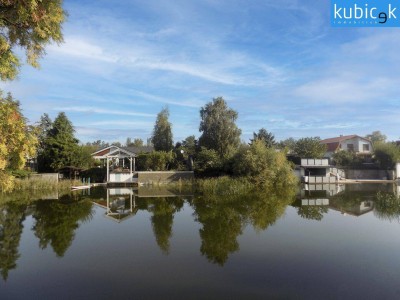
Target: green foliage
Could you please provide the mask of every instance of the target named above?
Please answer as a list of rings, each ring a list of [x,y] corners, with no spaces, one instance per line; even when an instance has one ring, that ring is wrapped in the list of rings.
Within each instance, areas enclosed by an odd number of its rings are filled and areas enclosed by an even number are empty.
[[[137,160],[137,169],[142,171],[146,171],[150,170],[155,171],[164,171],[169,170],[171,165],[174,163],[175,157],[174,153],[171,151],[168,152],[164,151],[155,151],[148,153],[142,153],[138,155]]]
[[[336,166],[347,167],[360,167],[364,161],[364,159],[356,154],[356,153],[343,150],[337,152],[333,154],[332,158]]]
[[[297,180],[293,172],[292,166],[287,160],[285,154],[277,151],[271,148],[267,148],[265,144],[262,140],[256,140],[249,146],[240,148],[235,158],[235,162],[233,172],[237,175],[250,177],[252,181],[258,186],[271,188],[269,187],[291,186],[297,184]]]
[[[67,117],[64,112],[60,112],[54,121],[51,128],[48,132],[43,144],[43,151],[38,154],[39,171],[57,171],[61,168],[67,166],[79,166],[84,160],[89,158],[87,153],[84,148],[80,148],[77,140],[74,135],[75,131],[70,120]]]
[[[228,153],[231,148],[237,148],[240,143],[241,130],[237,128],[235,122],[238,116],[238,113],[228,107],[226,101],[221,97],[212,99],[214,100],[202,107],[200,111],[201,121],[199,129],[202,134],[199,139],[199,145],[208,149],[211,149],[216,151],[221,158]]]
[[[394,168],[395,164],[400,161],[400,148],[394,144],[392,143],[377,143],[374,148],[374,152],[376,161],[380,164],[382,168],[386,169],[390,169]]]
[[[0,90],[0,191],[6,191],[12,189],[13,183],[13,177],[9,174],[8,170],[19,170],[23,168],[28,157],[34,157],[37,141],[36,136],[33,128],[27,125],[27,121],[24,117],[19,106],[19,103],[9,94],[4,98]]]
[[[106,175],[106,168],[92,167],[94,168],[90,168],[81,172],[81,178],[90,178],[91,182],[92,183],[96,183],[94,182],[100,183],[105,181]]]
[[[196,172],[204,174],[213,175],[219,174],[222,170],[223,166],[223,163],[219,155],[216,150],[212,149],[208,149],[204,147],[201,147],[201,150],[196,154],[195,161],[195,166],[194,168]]]
[[[366,135],[366,138],[370,140],[373,144],[374,145],[378,143],[385,143],[386,139],[387,139],[386,135],[383,134],[379,131],[374,131],[370,134]]]
[[[62,8],[62,0],[41,0],[43,1],[32,0],[21,1],[13,0],[1,1],[0,18],[0,26],[2,34],[0,36],[0,76],[1,80],[11,80],[16,77],[20,64],[18,57],[13,52],[13,48],[21,48],[25,50],[27,61],[31,66],[38,67],[38,59],[42,57],[45,53],[44,47],[51,42],[59,43],[63,41],[61,30],[61,25],[65,19],[66,15]]]
[[[321,141],[319,137],[308,137],[306,138],[302,138],[298,140],[297,141],[294,148],[294,153],[301,158],[322,158],[324,155],[327,149],[325,144],[321,144],[320,141]]]
[[[168,120],[169,116],[169,112],[168,108],[163,108],[157,116],[156,122],[154,126],[152,137],[152,142],[156,151],[169,151],[173,149],[173,138],[172,133],[171,124]]]
[[[180,147],[184,152],[185,154],[190,155],[195,155],[196,152],[198,147],[198,142],[193,134],[190,136],[186,137],[186,139],[181,142],[181,147]]]
[[[258,132],[258,133],[253,132],[253,138],[251,141],[252,144],[255,140],[260,140],[264,142],[267,147],[270,148],[274,147],[276,144],[274,135],[270,132],[263,128],[261,128]]]
[[[126,141],[126,147],[143,147],[144,145],[144,144],[143,140],[139,138],[135,138],[132,143],[132,139],[128,137]]]
[[[285,150],[285,151],[290,153],[294,152],[296,144],[296,140],[293,138],[289,138],[279,142],[277,146],[277,148],[282,149],[280,150]]]

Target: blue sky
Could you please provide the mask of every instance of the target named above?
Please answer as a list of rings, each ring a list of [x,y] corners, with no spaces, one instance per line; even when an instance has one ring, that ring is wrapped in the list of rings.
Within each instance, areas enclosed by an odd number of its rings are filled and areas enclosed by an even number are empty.
[[[83,142],[97,140],[125,142],[127,137],[147,139],[151,134],[157,113],[165,106],[169,108],[175,143],[190,135],[199,136],[200,108],[215,97],[222,96],[239,114],[238,125],[242,130],[242,140],[247,141],[253,133],[263,127],[275,134],[276,140],[315,136],[325,138],[349,134],[365,135],[379,129],[391,140],[400,139],[400,125],[400,28],[332,28],[330,24],[330,0],[281,0],[223,1],[213,0],[81,1],[65,0],[64,7],[70,15],[63,27],[65,43],[60,45],[49,45],[40,70],[24,65],[17,81],[0,84],[1,89],[12,92],[21,102],[24,113],[33,124],[46,112],[53,118],[61,111],[65,112],[75,127],[77,137]]]

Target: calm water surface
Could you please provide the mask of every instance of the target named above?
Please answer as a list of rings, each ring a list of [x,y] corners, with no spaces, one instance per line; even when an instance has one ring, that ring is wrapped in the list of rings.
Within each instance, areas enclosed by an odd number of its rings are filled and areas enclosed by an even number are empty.
[[[244,196],[239,198],[224,197],[209,199],[194,195],[189,192],[176,192],[165,189],[94,189],[69,195],[47,195],[48,200],[11,202],[4,198],[0,204],[0,299],[176,299],[236,299],[240,298],[325,299],[400,299],[400,211],[399,188],[394,185],[356,185],[334,186],[309,186],[297,192],[283,196],[270,193]]]

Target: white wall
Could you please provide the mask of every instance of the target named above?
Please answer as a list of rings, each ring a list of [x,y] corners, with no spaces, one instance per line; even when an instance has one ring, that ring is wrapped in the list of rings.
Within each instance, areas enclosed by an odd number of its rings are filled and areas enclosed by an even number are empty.
[[[131,175],[128,173],[111,173],[110,176],[110,182],[131,182],[132,180],[132,175]]]

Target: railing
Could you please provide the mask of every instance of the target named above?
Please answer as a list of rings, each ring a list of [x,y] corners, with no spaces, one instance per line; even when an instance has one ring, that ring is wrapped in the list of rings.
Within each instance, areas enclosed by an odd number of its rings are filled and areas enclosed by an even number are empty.
[[[301,159],[301,166],[329,166],[329,160],[327,159]]]

